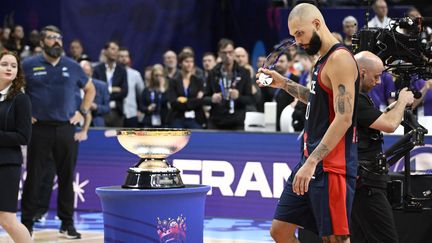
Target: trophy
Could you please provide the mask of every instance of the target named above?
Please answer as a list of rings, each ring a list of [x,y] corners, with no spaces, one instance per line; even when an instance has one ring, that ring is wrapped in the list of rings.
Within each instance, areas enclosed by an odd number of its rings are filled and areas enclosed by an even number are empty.
[[[167,163],[166,158],[170,155],[175,153],[185,147],[189,140],[190,134],[190,130],[182,129],[164,129],[160,128],[154,129],[145,129],[121,129],[117,130],[117,137],[120,144],[128,151],[139,156],[141,158],[135,166],[128,169],[128,174],[123,188],[138,189],[151,189],[174,188],[180,188],[184,186],[180,176],[180,170]]]

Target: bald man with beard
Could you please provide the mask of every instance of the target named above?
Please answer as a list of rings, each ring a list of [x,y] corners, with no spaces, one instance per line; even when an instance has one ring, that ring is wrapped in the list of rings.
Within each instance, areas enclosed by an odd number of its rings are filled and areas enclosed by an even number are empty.
[[[354,59],[350,51],[335,39],[329,30],[320,11],[312,4],[298,4],[291,12],[288,18],[289,33],[295,38],[297,45],[304,49],[310,56],[319,53],[320,57],[314,67],[310,89],[296,83],[273,70],[263,69],[258,70],[274,79],[270,86],[276,88],[281,88],[308,106],[305,117],[304,146],[300,162],[293,169],[278,203],[271,229],[271,235],[276,242],[299,242],[295,235],[295,231],[299,226],[319,234],[325,242],[349,242],[349,218],[354,195],[355,181],[357,173],[357,143],[355,131],[356,119],[356,105],[358,96],[359,78],[358,70]]]

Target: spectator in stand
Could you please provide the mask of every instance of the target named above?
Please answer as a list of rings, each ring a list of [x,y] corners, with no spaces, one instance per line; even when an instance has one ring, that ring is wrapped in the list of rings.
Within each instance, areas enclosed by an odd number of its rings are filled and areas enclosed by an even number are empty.
[[[34,29],[29,34],[28,43],[30,51],[30,56],[41,53],[42,52],[42,48],[41,48],[39,43],[40,41],[40,34],[38,30]]]
[[[289,54],[293,57],[295,57],[299,49],[298,49],[297,45],[290,45],[289,47],[288,45],[288,50]]]
[[[353,35],[357,32],[358,27],[358,23],[356,18],[352,16],[349,16],[345,17],[342,23],[343,25],[343,31],[345,36],[343,40],[343,44],[348,48],[351,50],[352,50],[352,39]]]
[[[418,116],[432,116],[432,79],[426,80],[426,81],[422,79],[419,79],[414,82],[414,89],[420,91],[421,95],[422,95],[421,98],[415,100],[413,104],[413,108],[415,108]]]
[[[78,62],[81,62],[82,60],[86,60],[90,61],[90,59],[88,55],[84,53],[84,50],[81,42],[79,39],[75,39],[71,41],[69,48],[70,53],[70,57]]]
[[[252,89],[251,91],[253,96],[253,99],[254,103],[247,106],[246,109],[248,111],[257,111],[257,107],[260,103],[262,99],[262,96],[261,91],[255,81],[255,73],[253,68],[249,63],[249,55],[247,51],[242,47],[238,47],[234,49],[235,60],[239,65],[239,66],[244,68],[249,71],[252,83],[251,85]]]
[[[262,68],[264,63],[266,59],[266,56],[258,56],[256,60],[256,71],[260,68]]]
[[[193,74],[194,66],[194,57],[192,53],[188,52],[183,52],[179,54],[179,61],[181,73],[180,79],[171,79],[168,90],[168,100],[171,106],[168,116],[167,121],[170,127],[178,128],[201,129],[206,123],[206,119],[203,108],[203,99],[204,93],[203,80]]]
[[[32,51],[36,46],[40,46],[39,42],[40,40],[40,34],[38,30],[34,29],[33,30],[29,32],[28,43],[29,46]]]
[[[331,32],[332,35],[341,43],[343,43],[343,38],[341,34],[337,32]]]
[[[117,65],[118,54],[119,46],[117,42],[113,41],[106,42],[104,49],[105,63],[101,63],[97,65],[94,69],[93,78],[101,80],[107,82],[110,95],[110,111],[105,117],[105,122],[106,126],[111,127],[123,127],[123,99],[127,96],[128,92],[127,73],[125,68],[120,65]]]
[[[239,65],[240,66],[248,70],[252,79],[254,79],[255,75],[254,69],[253,68],[249,63],[249,55],[247,51],[242,47],[238,47],[234,49],[235,60]]]
[[[385,28],[389,29],[391,28],[390,24],[391,20],[387,15],[388,13],[388,9],[387,4],[385,0],[375,0],[373,4],[372,3],[372,8],[375,14],[375,17],[371,19],[368,23],[368,26],[371,27]]]
[[[204,73],[203,69],[202,69],[195,64],[197,63],[194,63],[193,72],[191,73],[200,79],[204,81]],[[189,46],[184,46],[186,47],[183,47],[180,53],[191,53],[193,57],[195,54],[193,48]]]
[[[140,111],[145,114],[143,121],[144,127],[151,127],[156,128],[165,127],[166,125],[168,110],[169,110],[168,105],[167,94],[168,84],[167,75],[162,65],[154,65],[152,69],[150,82],[148,86],[146,86],[141,96],[139,106]]]
[[[138,127],[138,106],[137,102],[139,97],[144,89],[144,82],[140,73],[136,70],[130,67],[131,63],[130,53],[127,48],[120,48],[118,62],[126,68],[127,73],[128,93],[126,97],[123,102],[123,111],[125,118],[124,123],[124,127],[134,128]]]
[[[245,69],[239,66],[234,60],[234,41],[227,39],[221,39],[218,44],[218,49],[219,55],[222,59],[222,63],[217,64],[213,70],[210,73],[207,80],[205,96],[205,104],[211,105],[210,116],[208,124],[209,129],[244,130],[244,125],[246,106],[253,104],[253,99],[251,91],[251,81],[249,72]]]
[[[2,34],[0,38],[1,38],[1,43],[2,43],[4,47],[9,40],[11,33],[11,29],[8,27],[4,27],[2,30]]]
[[[163,61],[166,73],[169,78],[175,78],[180,75],[180,71],[178,69],[177,64],[177,56],[175,52],[171,50],[169,50],[165,52],[163,56]]]
[[[21,56],[21,55],[26,49],[27,53],[26,51],[24,58],[30,55],[28,52],[29,48],[26,44],[24,38],[24,30],[22,26],[21,25],[17,25],[12,28],[11,34],[10,32],[10,37],[6,43],[5,46],[9,51],[13,51],[17,53]]]
[[[6,51],[6,48],[4,47],[2,42],[0,42],[0,53]]]
[[[299,84],[304,85],[302,86],[310,87],[310,82],[312,78],[312,69],[315,62],[314,56],[310,56],[304,51],[298,51],[294,59],[295,59],[294,67],[298,70],[300,75],[299,78]],[[294,131],[299,132],[303,130],[304,126],[306,109],[306,105],[302,102],[296,102],[292,116],[292,124]]]
[[[96,127],[105,127],[104,116],[110,112],[109,102],[110,96],[108,89],[107,83],[103,81],[92,78],[93,74],[93,70],[90,62],[86,60],[81,60],[80,65],[87,76],[92,80],[95,87],[96,93],[95,98],[90,108],[92,116],[91,126]]]
[[[311,79],[311,71],[313,66],[314,60],[313,62],[313,57],[308,55],[307,53],[303,51],[299,51],[294,58],[294,62],[293,66],[297,71],[299,74],[299,84],[303,85],[304,86],[308,86]]]
[[[204,70],[204,78],[207,79],[209,73],[216,65],[216,58],[214,54],[210,52],[205,52],[207,53],[204,53],[202,61],[202,65]]]

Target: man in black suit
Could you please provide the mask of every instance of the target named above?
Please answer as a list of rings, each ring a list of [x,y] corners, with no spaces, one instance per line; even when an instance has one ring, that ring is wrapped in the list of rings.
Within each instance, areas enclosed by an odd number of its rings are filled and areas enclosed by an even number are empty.
[[[117,42],[113,41],[109,41],[104,48],[104,53],[106,58],[106,62],[98,65],[94,68],[93,74],[93,78],[101,80],[107,82],[110,95],[110,111],[105,117],[105,125],[108,127],[123,127],[123,100],[127,95],[128,91],[127,76],[126,69],[120,65],[116,63],[118,56],[119,46]]]

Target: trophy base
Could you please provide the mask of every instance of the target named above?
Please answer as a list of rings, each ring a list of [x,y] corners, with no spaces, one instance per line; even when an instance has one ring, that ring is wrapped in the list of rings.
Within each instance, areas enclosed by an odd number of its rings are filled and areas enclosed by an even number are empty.
[[[181,179],[179,170],[173,167],[161,169],[157,169],[151,170],[133,167],[128,170],[128,175],[124,185],[122,185],[122,188],[135,189],[157,189],[180,188],[185,187]]]

